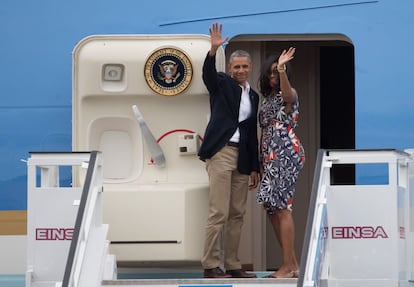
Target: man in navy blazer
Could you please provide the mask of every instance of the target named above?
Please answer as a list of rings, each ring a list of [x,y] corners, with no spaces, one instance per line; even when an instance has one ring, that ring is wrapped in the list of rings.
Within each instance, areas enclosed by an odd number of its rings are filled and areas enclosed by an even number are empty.
[[[203,67],[203,80],[209,92],[210,98],[210,117],[198,155],[200,159],[206,162],[206,169],[208,173],[210,189],[209,196],[209,215],[206,226],[204,255],[201,261],[204,271],[204,278],[226,278],[230,277],[243,278],[255,278],[255,274],[245,272],[242,268],[238,255],[239,244],[246,204],[248,189],[257,187],[259,180],[258,144],[257,125],[257,115],[259,96],[250,86],[247,80],[252,70],[251,56],[245,51],[239,49],[231,54],[229,61],[229,74],[216,71],[216,53],[218,48],[227,41],[228,37],[222,39],[222,24],[214,23],[209,29],[210,33],[211,48],[205,59]],[[220,267],[221,246],[220,241],[223,235],[224,263],[225,273]]]

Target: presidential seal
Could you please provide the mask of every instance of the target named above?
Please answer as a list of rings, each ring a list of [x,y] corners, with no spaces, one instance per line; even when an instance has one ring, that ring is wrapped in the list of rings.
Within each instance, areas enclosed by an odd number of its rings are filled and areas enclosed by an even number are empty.
[[[147,83],[152,90],[160,95],[173,96],[183,92],[189,85],[192,79],[193,73],[191,61],[185,53],[176,48],[161,48],[152,53],[145,62],[144,75]]]

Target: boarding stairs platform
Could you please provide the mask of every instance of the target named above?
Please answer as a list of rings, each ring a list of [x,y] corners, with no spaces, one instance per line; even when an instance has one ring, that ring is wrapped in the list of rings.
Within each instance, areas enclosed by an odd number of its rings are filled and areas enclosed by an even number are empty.
[[[319,150],[316,164],[306,230],[300,264],[300,277],[296,279],[270,279],[266,278],[244,279],[204,279],[200,278],[176,279],[119,279],[116,258],[109,253],[108,226],[102,222],[102,154],[96,151],[88,152],[76,152],[32,153],[28,161],[28,226],[26,287],[54,287],[143,286],[166,287],[224,286],[229,287],[275,286],[370,287],[414,286],[414,163],[412,150]],[[334,167],[346,165],[356,169],[370,165],[385,166],[388,176],[386,182],[363,185],[335,182]],[[59,174],[69,167],[73,174],[72,183],[62,186]]]

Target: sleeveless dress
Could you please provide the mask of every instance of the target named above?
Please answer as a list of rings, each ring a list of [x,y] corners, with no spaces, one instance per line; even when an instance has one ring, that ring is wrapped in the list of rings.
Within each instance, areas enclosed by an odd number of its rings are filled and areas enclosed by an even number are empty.
[[[291,209],[296,182],[305,160],[305,155],[303,147],[295,133],[294,129],[297,125],[299,113],[299,102],[297,97],[288,114],[285,110],[285,103],[280,93],[274,95],[264,96],[259,113],[259,123],[262,131],[260,153],[260,158],[263,169],[262,179],[258,190],[256,196],[257,203],[263,206],[268,214],[272,214],[278,209]]]

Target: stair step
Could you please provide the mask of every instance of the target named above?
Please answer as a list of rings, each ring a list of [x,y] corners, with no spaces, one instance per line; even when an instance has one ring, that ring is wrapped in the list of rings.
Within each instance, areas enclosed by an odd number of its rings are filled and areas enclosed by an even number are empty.
[[[107,286],[105,287],[127,285],[130,287],[146,286],[159,287],[169,287],[173,286],[180,287],[189,286],[193,287],[200,286],[229,287],[252,287],[260,285],[261,286],[295,287],[297,284],[297,278],[262,278],[242,279],[238,278],[218,279],[203,279],[199,278],[197,279],[191,278],[193,279],[129,279],[107,280],[102,281],[102,286]]]

